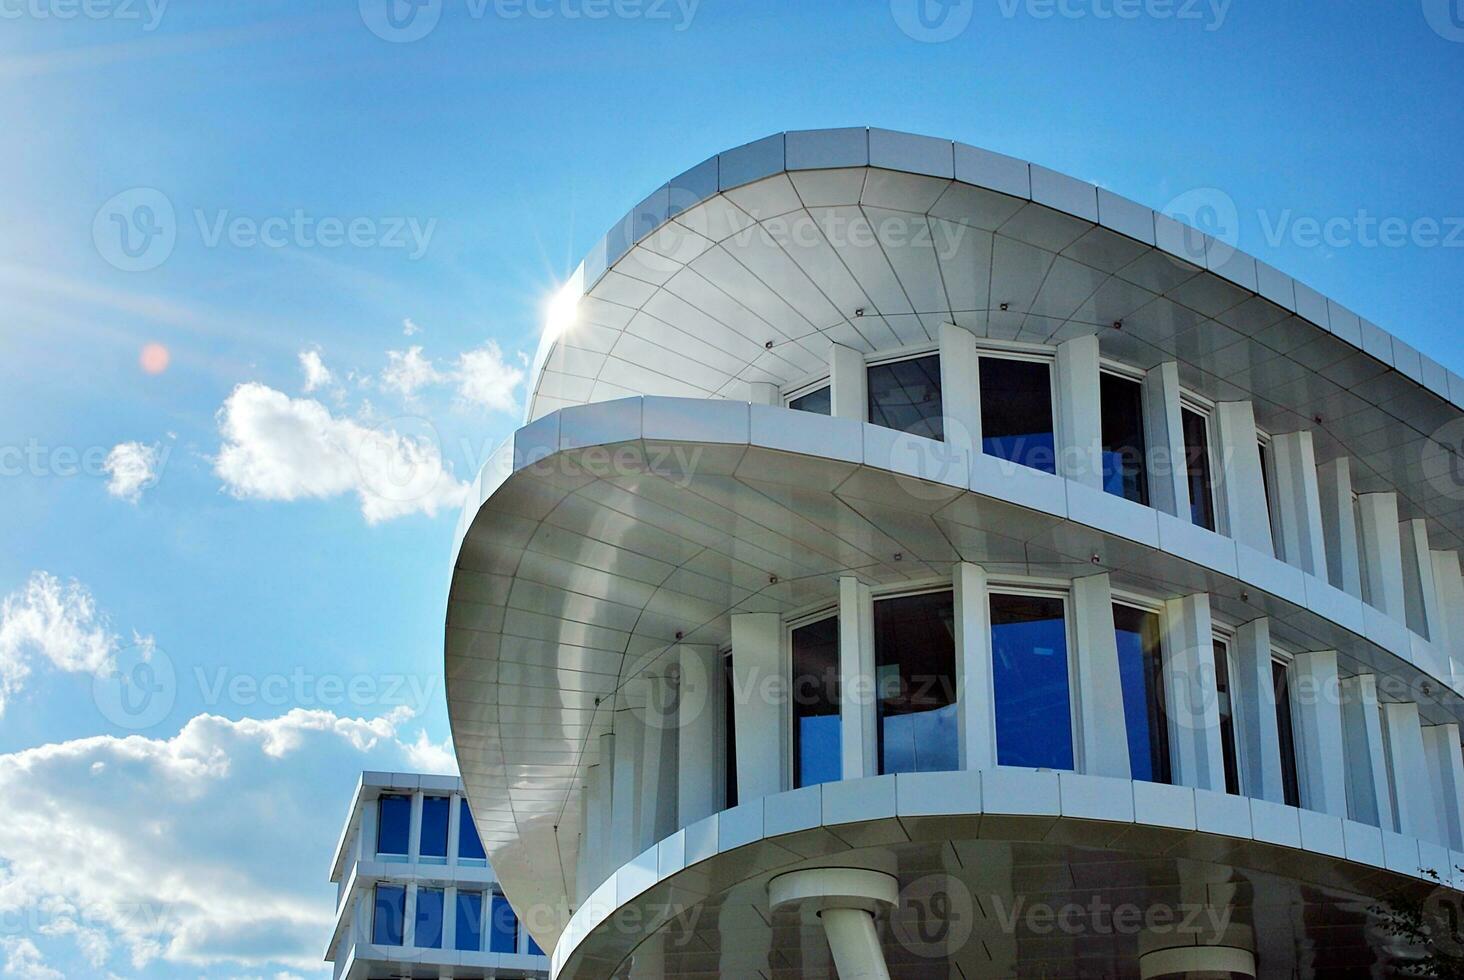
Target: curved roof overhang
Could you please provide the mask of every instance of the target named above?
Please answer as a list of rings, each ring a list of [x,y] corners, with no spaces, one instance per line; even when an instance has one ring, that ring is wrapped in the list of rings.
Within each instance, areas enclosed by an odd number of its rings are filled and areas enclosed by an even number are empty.
[[[1412,690],[1445,688],[1449,664],[1431,645],[1365,614],[1361,602],[1269,556],[1155,511],[1056,477],[873,425],[743,402],[646,397],[559,410],[521,429],[480,475],[461,535],[447,617],[446,670],[449,711],[460,766],[494,870],[546,949],[568,921],[578,846],[581,786],[631,678],[669,657],[677,642],[724,644],[733,612],[793,612],[835,601],[841,574],[879,587],[938,580],[959,560],[981,563],[992,573],[1065,579],[1108,570],[1118,585],[1160,596],[1208,592],[1217,618],[1237,624],[1270,615],[1276,642],[1295,649],[1336,649],[1343,675],[1370,670]],[[1464,720],[1456,698],[1457,715],[1438,705],[1420,706],[1435,721]]]

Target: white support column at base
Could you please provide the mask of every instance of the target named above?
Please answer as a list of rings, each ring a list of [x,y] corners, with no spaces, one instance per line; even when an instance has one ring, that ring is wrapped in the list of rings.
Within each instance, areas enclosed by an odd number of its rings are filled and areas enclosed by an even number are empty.
[[[1287,561],[1306,572],[1325,579],[1329,574],[1313,436],[1308,430],[1273,437],[1271,447],[1275,475],[1277,517],[1282,536],[1282,549]]]
[[[1189,521],[1191,508],[1185,464],[1186,457],[1181,416],[1181,392],[1177,362],[1167,362],[1150,369],[1146,374],[1142,387],[1146,437],[1148,442],[1146,470],[1148,474],[1150,497],[1154,507],[1182,520]]]
[[[839,579],[839,645],[841,772],[844,779],[864,778],[878,773],[875,707],[874,655],[872,629],[872,599],[869,588],[852,576],[844,576]]]
[[[1359,675],[1340,681],[1344,738],[1344,755],[1348,776],[1348,815],[1351,820],[1396,832],[1393,822],[1379,707],[1376,690],[1376,678],[1372,675]]]
[[[1293,659],[1291,681],[1294,694],[1296,739],[1302,802],[1307,808],[1338,817],[1347,817],[1347,774],[1345,764],[1340,692],[1336,651],[1314,651],[1299,654]]]
[[[731,618],[734,719],[736,746],[738,801],[742,803],[781,792],[785,787],[784,768],[788,708],[776,694],[786,688],[782,674],[782,624],[778,614],[757,613],[753,614],[734,614]]]
[[[782,402],[778,385],[767,382],[751,382],[750,387],[749,401],[754,404],[781,407]]]
[[[715,756],[718,740],[716,710],[722,679],[717,650],[712,646],[688,646],[679,648],[679,675],[677,685],[678,730],[677,734],[678,782],[677,826],[686,827],[717,811],[717,787]]]
[[[873,914],[862,909],[831,908],[821,912],[820,916],[840,980],[890,980]]]
[[[1215,696],[1214,636],[1208,595],[1201,593],[1166,601],[1164,609],[1166,665],[1164,682],[1177,768],[1175,783],[1195,788],[1224,792],[1226,788],[1218,702]]]
[[[1464,850],[1464,758],[1461,754],[1460,730],[1456,723],[1423,727],[1422,733],[1441,815],[1442,829],[1447,837],[1447,846],[1455,850]]]
[[[1447,846],[1446,836],[1442,831],[1424,746],[1418,708],[1414,703],[1389,703],[1382,706],[1390,766],[1393,776],[1394,800],[1400,832]]]
[[[1079,693],[1081,743],[1084,750],[1084,769],[1087,774],[1126,779],[1132,778],[1126,725],[1122,716],[1124,701],[1116,638],[1110,577],[1107,573],[1073,580],[1072,587],[1077,653],[1077,689]]]
[[[1280,747],[1272,669],[1272,651],[1268,619],[1261,618],[1236,629],[1234,655],[1238,675],[1235,680],[1240,708],[1236,722],[1237,735],[1245,742],[1240,753],[1245,769],[1242,785],[1247,795],[1278,803],[1284,802]]]
[[[774,878],[769,884],[769,903],[773,910],[793,906],[817,913],[824,927],[839,980],[890,980],[874,919],[876,911],[898,904],[898,879],[881,872],[850,868],[819,868],[787,873]]]
[[[835,417],[849,419],[862,422],[866,420],[867,408],[867,371],[863,354],[855,349],[833,344],[830,349],[831,401],[831,414]]]
[[[959,766],[964,770],[990,769],[997,765],[998,756],[995,725],[988,580],[984,567],[971,563],[959,563],[954,566],[955,667],[956,671]]]
[[[1407,619],[1397,501],[1395,493],[1370,493],[1358,496],[1357,505],[1361,537],[1365,586],[1368,602],[1375,608],[1401,623]]]
[[[1266,555],[1275,555],[1253,405],[1248,401],[1216,403],[1214,414],[1221,486],[1220,503],[1229,535],[1239,542]]]
[[[979,361],[975,335],[955,324],[941,324],[939,340],[945,442],[955,447],[975,454],[981,451],[980,428]]]
[[[1400,522],[1399,531],[1401,549],[1407,624],[1414,633],[1433,640],[1440,614],[1437,589],[1426,521],[1418,519]]]
[[[1327,577],[1333,586],[1359,599],[1364,598],[1360,544],[1358,534],[1356,506],[1354,502],[1350,459],[1343,457],[1317,467],[1317,478],[1327,561]]]
[[[1099,340],[1094,333],[1065,341],[1057,346],[1055,359],[1058,410],[1057,417],[1058,441],[1057,450],[1058,475],[1096,489],[1102,489],[1103,483]]]
[[[1195,945],[1156,950],[1142,956],[1139,963],[1141,980],[1155,980],[1159,978],[1181,976],[1225,977],[1257,977],[1256,961],[1253,952],[1235,947]]]

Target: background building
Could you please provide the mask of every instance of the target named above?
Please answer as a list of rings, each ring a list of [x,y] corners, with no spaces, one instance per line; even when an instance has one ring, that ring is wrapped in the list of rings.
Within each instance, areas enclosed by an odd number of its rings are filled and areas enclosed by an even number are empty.
[[[485,844],[513,901],[565,977],[862,975],[1370,975],[1414,954],[1371,911],[1384,899],[1450,904],[1464,852],[1459,692],[1464,689],[1464,467],[1444,447],[1464,443],[1464,380],[1344,307],[1215,237],[1050,169],[947,141],[870,128],[779,134],[708,159],[652,193],[598,244],[551,309],[525,425],[482,471],[460,525],[447,615],[446,672],[454,739]]]
[[[382,978],[517,978],[545,976],[548,963],[519,922],[500,889],[482,848],[460,780],[455,777],[366,771],[359,782],[331,866],[331,880],[338,885],[336,921],[325,959],[333,963],[336,980],[378,980]]]

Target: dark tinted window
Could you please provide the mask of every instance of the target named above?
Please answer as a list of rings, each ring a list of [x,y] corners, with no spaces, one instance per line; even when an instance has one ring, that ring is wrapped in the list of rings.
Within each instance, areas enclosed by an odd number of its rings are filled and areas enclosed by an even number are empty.
[[[986,357],[980,359],[980,396],[983,451],[987,454],[1051,473],[1056,472],[1051,380],[1049,364],[1043,362]]]
[[[1198,526],[1211,530],[1216,530],[1213,482],[1209,444],[1208,421],[1202,414],[1186,408],[1181,410],[1186,458],[1186,470],[1190,497],[1192,522]]]
[[[831,387],[825,386],[788,401],[790,409],[828,416],[831,414]]]
[[[405,887],[398,885],[377,885],[375,889],[372,940],[375,945],[398,946],[402,945],[404,932]]]
[[[868,367],[868,419],[871,423],[935,439],[943,439],[942,399],[939,355],[927,356]]]
[[[1114,618],[1132,779],[1164,783],[1172,781],[1162,674],[1162,653],[1160,639],[1160,620],[1157,614],[1122,605],[1114,605]]]
[[[426,796],[423,801],[420,849],[420,855],[429,858],[438,857],[445,858],[447,854],[448,828],[450,817],[451,799],[447,797]]]
[[[879,754],[882,773],[956,770],[959,766],[956,702],[953,593],[948,591],[880,600],[874,604],[874,623]]]
[[[501,953],[517,953],[517,945],[519,924],[515,913],[503,895],[494,892],[491,904],[489,932],[490,938],[490,952]]]
[[[1064,605],[1059,598],[993,594],[990,599],[994,692],[999,765],[1067,770],[1074,769],[1071,694],[1069,684]]]
[[[377,853],[403,855],[409,854],[409,843],[411,816],[411,797],[402,795],[382,795],[378,801]]]
[[[735,697],[736,688],[732,668],[732,655],[722,656],[723,676],[724,765],[724,809],[736,806],[738,801],[736,740]]]
[[[1134,380],[1104,373],[1100,379],[1101,421],[1103,452],[1103,485],[1107,492],[1145,505],[1149,503],[1146,467],[1146,443],[1144,430],[1142,385]]]
[[[1289,694],[1289,676],[1286,666],[1273,660],[1272,667],[1276,706],[1278,731],[1280,747],[1284,802],[1292,806],[1300,807],[1300,797],[1291,701]]]
[[[1218,640],[1214,644],[1214,655],[1216,674],[1216,685],[1219,713],[1226,792],[1236,796],[1240,794],[1240,784],[1238,758],[1235,733],[1234,703],[1229,675],[1228,652],[1226,645]]]
[[[414,947],[441,949],[443,929],[444,893],[443,889],[424,888],[418,887],[415,924]]]
[[[460,858],[474,860],[483,860],[487,858],[466,798],[461,798],[460,803],[460,826],[458,854]]]
[[[461,951],[482,951],[482,893],[458,891],[457,898],[455,948]]]
[[[837,617],[830,617],[793,630],[791,635],[794,732],[794,787],[800,787],[840,779],[842,770],[838,675],[839,667],[839,634]]]

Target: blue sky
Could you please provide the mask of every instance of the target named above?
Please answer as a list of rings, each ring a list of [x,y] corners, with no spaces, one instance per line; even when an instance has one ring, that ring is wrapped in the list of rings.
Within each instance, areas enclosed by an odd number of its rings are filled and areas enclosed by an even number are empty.
[[[448,765],[440,660],[447,563],[459,487],[514,426],[545,300],[599,235],[657,184],[718,151],[779,130],[867,124],[949,137],[1043,163],[1162,209],[1198,200],[1235,205],[1194,217],[1464,373],[1464,183],[1459,180],[1464,138],[1464,0],[1307,3],[1270,0],[931,0],[922,22],[912,0],[790,3],[759,0],[427,0],[411,22],[406,0],[90,0],[0,0],[0,597],[0,792],[23,804],[0,836],[0,976],[316,976],[332,899],[325,866],[358,769]],[[122,677],[156,688],[141,716],[118,707]],[[411,462],[431,478],[401,491],[390,474]],[[1368,229],[1385,218],[1407,232],[1384,245]],[[398,2],[403,34],[384,27],[385,4]],[[125,252],[114,214],[131,223]]]

